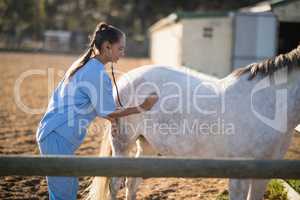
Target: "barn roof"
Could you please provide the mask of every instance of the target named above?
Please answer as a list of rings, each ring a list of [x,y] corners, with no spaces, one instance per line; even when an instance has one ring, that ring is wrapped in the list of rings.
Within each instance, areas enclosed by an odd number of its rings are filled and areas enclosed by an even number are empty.
[[[209,12],[177,12],[173,13],[166,17],[160,20],[154,24],[149,28],[149,32],[152,32],[176,23],[183,19],[203,18],[220,17],[225,17],[229,15],[233,12],[263,12],[272,11],[272,10],[282,6],[286,6],[286,5],[291,3],[300,1],[300,0],[267,0],[245,7],[244,7],[234,11]]]
[[[180,11],[182,12],[177,12],[173,13],[166,17],[160,20],[151,26],[149,30],[151,32],[155,31],[162,28],[178,22],[183,19],[203,18],[220,17],[225,17],[229,15],[230,11],[212,12],[184,12]]]
[[[284,6],[291,3],[299,1],[300,0],[267,0],[265,1],[259,2],[253,5],[252,5],[239,9],[240,11],[257,12],[261,12],[270,11],[274,8],[281,7],[279,6]]]

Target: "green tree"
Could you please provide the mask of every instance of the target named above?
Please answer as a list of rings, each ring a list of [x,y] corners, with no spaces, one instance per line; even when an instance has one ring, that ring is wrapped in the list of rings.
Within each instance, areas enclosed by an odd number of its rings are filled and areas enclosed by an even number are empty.
[[[31,37],[40,38],[42,35],[43,26],[43,22],[45,15],[44,4],[43,0],[28,0],[24,1],[12,0],[0,0],[0,11],[1,15],[0,22],[0,32],[6,36],[6,42],[9,47],[19,47],[20,43],[24,37]]]

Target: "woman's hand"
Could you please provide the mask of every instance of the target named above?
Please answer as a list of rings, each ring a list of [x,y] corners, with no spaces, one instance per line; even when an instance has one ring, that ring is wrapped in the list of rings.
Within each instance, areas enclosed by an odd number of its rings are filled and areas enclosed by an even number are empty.
[[[154,92],[150,94],[139,107],[140,108],[144,111],[149,111],[154,105],[158,100],[159,98],[156,92]]]
[[[144,101],[141,105],[133,107],[123,108],[118,108],[113,112],[106,116],[105,118],[111,121],[115,119],[116,118],[118,118],[134,114],[142,113],[141,112],[150,110],[153,106],[158,100],[159,97],[158,97],[157,93],[153,92],[155,93],[151,93]]]

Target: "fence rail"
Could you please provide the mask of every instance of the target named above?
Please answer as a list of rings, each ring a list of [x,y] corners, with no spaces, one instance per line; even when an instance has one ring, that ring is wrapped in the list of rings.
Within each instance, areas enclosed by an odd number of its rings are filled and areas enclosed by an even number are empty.
[[[109,157],[66,156],[47,155],[42,157],[38,156],[6,155],[0,156],[0,176],[20,175],[25,176],[43,176],[47,175],[52,176],[99,176],[118,177],[122,176],[135,177],[192,177],[215,178],[287,178],[300,179],[300,160],[236,160],[238,159],[230,160],[196,159],[176,158],[161,158],[145,157],[141,158]]]

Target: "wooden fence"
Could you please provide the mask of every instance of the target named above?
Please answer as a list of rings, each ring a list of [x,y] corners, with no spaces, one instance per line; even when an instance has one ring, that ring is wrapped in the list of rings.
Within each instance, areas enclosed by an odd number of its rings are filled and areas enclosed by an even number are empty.
[[[122,176],[133,177],[192,177],[215,178],[256,178],[260,179],[265,178],[286,178],[300,179],[300,160],[246,160],[242,159],[224,160],[204,159],[170,158],[155,158],[147,157],[139,158],[117,157],[97,157],[75,156],[64,156],[50,155],[44,156],[2,155],[0,158],[0,176],[22,175],[23,176],[43,176],[47,175],[52,176],[97,176],[118,177]]]

